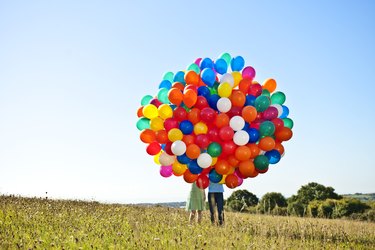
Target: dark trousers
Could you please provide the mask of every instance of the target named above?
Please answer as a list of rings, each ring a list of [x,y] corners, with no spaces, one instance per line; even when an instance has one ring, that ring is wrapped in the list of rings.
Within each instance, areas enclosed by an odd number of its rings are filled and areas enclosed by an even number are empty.
[[[223,211],[224,203],[223,193],[221,192],[219,193],[208,193],[208,200],[211,218],[211,222],[214,223],[215,221],[215,215],[214,210],[215,212],[215,207],[217,207],[218,217],[218,221],[220,225],[222,225],[224,221],[224,215]]]

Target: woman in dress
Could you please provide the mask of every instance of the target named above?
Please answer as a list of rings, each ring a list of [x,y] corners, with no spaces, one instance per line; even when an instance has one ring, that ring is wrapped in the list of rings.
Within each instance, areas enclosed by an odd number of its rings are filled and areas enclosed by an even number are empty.
[[[192,183],[190,192],[187,200],[186,207],[186,211],[190,211],[189,222],[192,224],[194,221],[196,214],[198,214],[197,218],[197,222],[200,223],[202,219],[202,211],[204,210],[205,206],[205,193],[204,189],[199,189],[201,188],[197,187],[196,182]]]

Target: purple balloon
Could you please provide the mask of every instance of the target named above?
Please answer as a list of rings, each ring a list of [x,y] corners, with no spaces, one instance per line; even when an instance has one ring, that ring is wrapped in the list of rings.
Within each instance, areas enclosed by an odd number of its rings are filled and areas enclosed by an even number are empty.
[[[263,118],[267,120],[273,120],[271,119],[277,118],[278,115],[278,111],[276,107],[270,106],[272,107],[268,107],[263,113]]]
[[[242,72],[242,77],[245,78],[251,78],[251,79],[255,78],[256,73],[254,68],[250,66],[248,66],[244,68]]]
[[[166,178],[171,176],[173,174],[172,167],[173,166],[161,166],[160,169],[160,175]]]

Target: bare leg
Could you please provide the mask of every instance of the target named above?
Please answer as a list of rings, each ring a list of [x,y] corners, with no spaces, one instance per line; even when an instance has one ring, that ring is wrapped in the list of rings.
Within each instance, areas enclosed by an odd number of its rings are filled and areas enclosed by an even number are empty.
[[[189,219],[189,223],[192,224],[194,221],[196,211],[194,210],[193,209],[190,213]]]
[[[198,216],[197,220],[198,218],[198,223],[201,223],[202,217],[202,210],[198,210]]]

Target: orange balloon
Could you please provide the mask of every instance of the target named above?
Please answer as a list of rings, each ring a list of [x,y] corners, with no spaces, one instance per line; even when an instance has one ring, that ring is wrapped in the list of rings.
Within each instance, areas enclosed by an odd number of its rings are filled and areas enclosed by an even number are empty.
[[[242,91],[238,90],[233,90],[231,95],[230,97],[231,103],[232,101],[232,106],[241,107],[243,107],[246,101],[246,99],[245,95]]]
[[[252,160],[248,160],[240,162],[239,166],[239,170],[241,174],[245,177],[254,177],[258,175],[258,173],[255,168],[254,164]]]
[[[168,98],[171,103],[176,105],[179,106],[183,100],[184,96],[181,90],[177,88],[171,88],[168,93]]]
[[[196,181],[198,177],[198,175],[196,174],[192,174],[188,169],[184,172],[183,176],[184,180],[188,183],[192,183]]]
[[[219,174],[223,175],[227,174],[230,170],[231,167],[227,161],[222,159],[218,159],[218,160],[214,167],[216,172]]]
[[[143,116],[143,106],[142,106],[138,108],[137,113],[138,118],[139,118]]]
[[[239,90],[243,92],[246,95],[248,92],[249,88],[252,83],[253,82],[249,79],[245,78],[246,79],[242,79],[239,84]]]
[[[156,141],[161,144],[164,144],[169,142],[168,136],[168,132],[167,134],[166,130],[160,130],[155,133],[156,137]]]
[[[280,142],[276,142],[274,149],[278,151],[280,154],[281,156],[283,154],[285,150],[284,151],[284,147]]]
[[[184,135],[182,140],[185,144],[187,146],[194,143],[195,137],[192,135]]]
[[[217,128],[221,128],[229,125],[229,120],[230,120],[228,115],[224,113],[221,113],[217,115],[215,120],[215,124]]]
[[[196,103],[197,99],[197,94],[194,90],[190,89],[188,89],[188,91],[187,89],[183,95],[183,101],[185,105],[189,108],[190,108]]]
[[[200,123],[200,110],[197,108],[193,108],[193,110],[192,108],[188,114],[188,120],[194,124],[198,123],[199,121]]]
[[[249,158],[253,158],[252,159],[259,155],[260,151],[260,150],[257,144],[249,144],[246,146],[250,149],[251,153],[251,157]]]
[[[194,71],[191,70],[186,72],[184,78],[187,85],[191,84],[196,85],[198,86],[200,81],[200,78],[198,74]]]
[[[237,176],[233,174],[228,174],[230,175],[227,175],[225,179],[225,183],[228,188],[233,188],[237,187],[239,183],[238,178]]]
[[[156,140],[156,136],[154,131],[150,129],[144,129],[140,134],[140,138],[142,142],[147,143],[151,143],[155,141]]]
[[[258,145],[261,150],[268,151],[272,150],[275,146],[275,141],[272,137],[266,136],[268,137],[261,138]]]
[[[235,157],[240,161],[244,161],[250,159],[251,155],[251,153],[250,149],[246,146],[242,146],[238,147],[235,151]]]
[[[254,121],[257,117],[257,111],[255,107],[251,106],[245,106],[242,110],[242,116],[245,121],[249,123]]]
[[[183,91],[185,87],[183,83],[178,82],[174,82],[172,85],[172,88],[176,88],[181,90],[182,91]]]
[[[239,160],[233,155],[229,155],[227,158],[228,163],[233,167],[237,167],[239,163]]]
[[[293,134],[293,133],[291,129],[287,127],[284,127],[282,128],[276,132],[275,131],[275,136],[277,140],[282,141],[287,141],[292,138]]]
[[[269,78],[265,80],[263,84],[263,89],[267,89],[271,94],[274,90],[275,91],[277,85],[275,80],[271,78]]]
[[[199,156],[201,152],[200,147],[195,144],[191,144],[187,146],[186,151],[186,156],[190,158],[191,159],[197,159]]]

